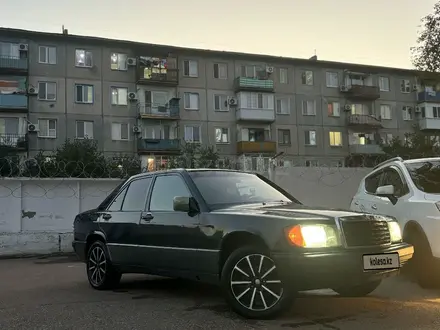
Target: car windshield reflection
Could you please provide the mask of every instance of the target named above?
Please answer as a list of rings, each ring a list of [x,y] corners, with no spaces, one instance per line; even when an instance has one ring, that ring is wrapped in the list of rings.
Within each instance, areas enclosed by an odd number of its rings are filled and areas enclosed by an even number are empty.
[[[440,161],[430,161],[411,163],[405,164],[410,174],[412,180],[418,189],[426,193],[435,194],[440,194]]]

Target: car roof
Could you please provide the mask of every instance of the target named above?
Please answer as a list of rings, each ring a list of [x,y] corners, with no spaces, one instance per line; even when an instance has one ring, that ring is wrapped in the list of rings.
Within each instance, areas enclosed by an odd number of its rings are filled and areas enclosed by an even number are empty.
[[[151,172],[146,172],[134,175],[129,178],[131,179],[158,174],[167,173],[174,173],[193,172],[235,172],[242,173],[255,174],[254,172],[242,171],[243,170],[225,169],[219,169],[203,168],[191,169],[179,168],[175,168],[177,169],[162,170]]]
[[[423,162],[436,161],[440,161],[440,157],[431,157],[427,158],[423,158],[413,159],[403,161],[404,164],[409,164]]]

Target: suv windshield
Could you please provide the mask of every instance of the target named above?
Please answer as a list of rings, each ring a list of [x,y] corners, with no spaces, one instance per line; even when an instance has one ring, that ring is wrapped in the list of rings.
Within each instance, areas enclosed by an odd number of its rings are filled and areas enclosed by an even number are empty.
[[[410,163],[405,164],[410,174],[412,180],[418,189],[426,193],[435,194],[440,194],[440,158],[439,160],[422,162]]]
[[[287,194],[287,196],[278,190],[255,174],[229,171],[191,171],[189,174],[208,205],[212,207],[220,207],[224,205],[253,203],[274,202],[287,202],[301,204],[301,203]]]

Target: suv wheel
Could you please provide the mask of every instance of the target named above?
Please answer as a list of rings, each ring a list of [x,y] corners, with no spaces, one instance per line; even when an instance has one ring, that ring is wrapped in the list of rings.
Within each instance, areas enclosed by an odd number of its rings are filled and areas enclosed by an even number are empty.
[[[88,251],[86,267],[88,279],[89,282],[92,287],[98,290],[103,290],[112,288],[118,285],[120,281],[121,277],[121,273],[117,272],[113,267],[110,260],[107,249],[104,243],[100,241],[96,241],[92,243]]]
[[[265,252],[257,247],[244,247],[236,250],[229,256],[223,267],[221,277],[221,284],[225,292],[227,302],[235,312],[246,318],[259,319],[265,319],[274,317],[284,311],[291,303],[294,296],[292,293],[282,281],[276,265],[267,252]]]
[[[381,284],[381,280],[377,280],[377,281],[368,282],[363,284],[352,287],[346,287],[334,288],[333,290],[341,296],[346,297],[362,297],[366,296],[376,290],[379,285]]]

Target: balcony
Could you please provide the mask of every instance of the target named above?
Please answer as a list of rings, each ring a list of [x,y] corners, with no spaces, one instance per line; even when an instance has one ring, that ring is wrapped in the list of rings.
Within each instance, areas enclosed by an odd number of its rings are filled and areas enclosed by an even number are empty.
[[[139,153],[151,152],[174,153],[178,153],[180,150],[180,139],[139,139],[137,148]]]
[[[234,88],[236,92],[245,91],[251,91],[270,92],[274,92],[274,84],[273,80],[267,79],[250,78],[244,77],[239,77],[235,79],[234,84]]]
[[[15,57],[9,56],[0,56],[0,72],[9,73],[15,73],[24,72],[24,73],[28,71],[28,59],[26,58]]]
[[[420,130],[440,130],[440,118],[420,118],[419,121],[419,126]]]
[[[341,92],[345,94],[347,98],[361,99],[370,100],[375,100],[379,98],[380,98],[380,91],[378,86],[355,85],[347,85],[346,84],[345,89],[341,88]]]
[[[424,92],[419,92],[417,95],[417,101],[421,103],[424,102],[431,102],[440,103],[440,92],[432,91],[422,91]]]
[[[179,81],[177,65],[177,59],[173,58],[161,58],[141,56],[138,58],[137,75],[137,83],[140,84],[150,85],[153,84],[160,85],[177,86]]]
[[[353,144],[349,145],[349,152],[352,154],[383,154],[383,151],[380,145],[376,144]]]
[[[0,112],[27,112],[28,110],[28,98],[26,95],[14,94],[0,94]]]
[[[26,151],[28,148],[28,138],[27,134],[0,134],[0,148],[6,148],[15,150],[20,151]]]
[[[272,141],[255,141],[257,142],[249,141],[240,141],[238,142],[237,143],[237,153],[239,154],[252,153],[276,153],[276,142]]]
[[[173,98],[165,105],[160,105],[152,103],[140,103],[137,105],[139,113],[140,119],[150,119],[171,120],[178,120],[180,117],[179,111],[180,112],[180,98]]]
[[[381,120],[371,115],[355,114],[349,114],[348,116],[347,125],[350,126],[358,126],[374,128],[378,128],[382,127],[382,125]]]
[[[240,108],[236,110],[236,120],[239,121],[244,121],[265,122],[271,122],[275,121],[275,111],[272,109],[254,109]]]

